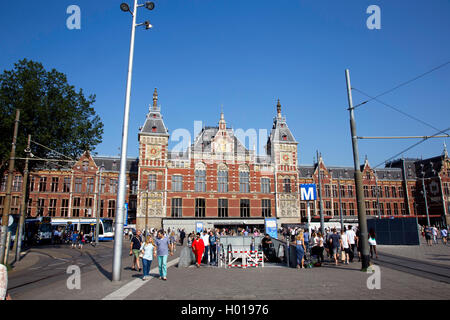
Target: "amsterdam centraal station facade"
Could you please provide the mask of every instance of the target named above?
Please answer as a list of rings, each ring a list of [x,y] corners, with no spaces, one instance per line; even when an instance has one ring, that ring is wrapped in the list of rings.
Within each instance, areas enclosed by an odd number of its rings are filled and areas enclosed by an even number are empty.
[[[196,222],[203,222],[203,227],[234,228],[246,226],[264,228],[265,217],[277,218],[278,226],[298,225],[307,222],[307,206],[300,196],[300,184],[319,183],[319,167],[321,174],[322,199],[325,222],[339,224],[341,213],[346,223],[357,223],[357,209],[353,167],[327,167],[321,157],[311,166],[298,166],[298,144],[290,130],[278,102],[270,134],[265,147],[266,155],[261,156],[246,148],[227,124],[222,112],[217,126],[203,127],[190,147],[182,153],[168,151],[168,144],[170,136],[158,104],[158,96],[155,88],[153,100],[138,136],[139,146],[139,158],[127,160],[127,182],[128,224],[135,224],[138,229],[167,227],[194,230]],[[390,162],[382,169],[372,170],[367,158],[361,168],[363,178],[366,212],[370,218],[417,217],[420,224],[426,224],[426,214],[423,185],[426,191],[428,212],[432,224],[445,225],[449,224],[450,198],[450,162],[446,148],[441,155],[428,159],[401,159]],[[41,216],[89,218],[97,216],[115,218],[120,158],[90,156],[90,152],[85,152],[76,163],[64,168],[46,164],[30,173],[30,182],[26,212],[29,217]],[[18,213],[20,208],[22,176],[18,173],[14,176],[11,213]],[[310,203],[312,222],[320,221],[319,199]],[[4,175],[0,188],[0,213],[3,213],[6,179]],[[99,185],[100,169],[103,177]]]

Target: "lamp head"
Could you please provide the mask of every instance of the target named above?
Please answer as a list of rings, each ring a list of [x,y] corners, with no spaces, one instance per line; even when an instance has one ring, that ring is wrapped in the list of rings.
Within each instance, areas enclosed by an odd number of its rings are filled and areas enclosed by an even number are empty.
[[[130,10],[130,8],[128,4],[127,3],[123,3],[120,5],[120,9],[125,12],[129,12]]]
[[[145,7],[149,10],[153,10],[155,6],[154,2],[148,1],[145,2]]]
[[[149,21],[145,21],[145,23],[144,23],[146,27],[147,30],[152,28],[153,27],[150,23]]]

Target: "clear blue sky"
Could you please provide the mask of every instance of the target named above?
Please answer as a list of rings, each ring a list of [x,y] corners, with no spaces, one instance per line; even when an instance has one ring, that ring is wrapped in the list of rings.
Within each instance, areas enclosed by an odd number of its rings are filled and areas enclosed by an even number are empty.
[[[372,95],[378,94],[450,60],[450,2],[446,0],[418,1],[341,0],[274,0],[155,0],[156,7],[154,11],[138,10],[138,21],[150,20],[154,27],[151,31],[137,29],[131,104],[128,156],[138,157],[137,129],[143,125],[154,88],[158,88],[161,107],[166,125],[172,133],[176,128],[185,128],[193,133],[193,120],[201,120],[207,125],[217,125],[222,104],[228,125],[246,130],[251,128],[270,130],[276,111],[276,99],[280,99],[288,124],[299,144],[299,164],[311,164],[318,149],[322,152],[326,165],[353,165],[344,69],[350,69],[352,86]],[[89,94],[96,93],[97,100],[94,106],[105,126],[103,141],[95,150],[99,155],[118,155],[121,139],[130,36],[131,15],[119,10],[120,0],[43,0],[39,1],[8,1],[2,4],[0,16],[0,70],[12,69],[14,63],[23,58],[42,62],[47,70],[53,68],[68,75],[69,82]],[[379,99],[384,101],[440,129],[450,128],[450,64]],[[436,131],[373,101],[356,110],[357,132],[363,136],[404,135],[431,135]],[[371,164],[376,165],[415,142],[417,140],[371,141],[359,141],[361,162],[366,154]],[[444,139],[431,139],[406,153],[405,157],[430,157],[442,153]],[[73,3],[81,7],[81,30],[68,30],[66,8]],[[373,3],[381,8],[381,30],[368,30],[366,8]],[[366,100],[359,92],[353,92],[354,104]]]

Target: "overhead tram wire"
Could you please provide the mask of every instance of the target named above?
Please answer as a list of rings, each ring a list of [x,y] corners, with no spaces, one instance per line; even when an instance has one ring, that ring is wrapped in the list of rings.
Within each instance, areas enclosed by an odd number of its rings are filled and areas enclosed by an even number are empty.
[[[374,169],[384,164],[393,159],[406,152],[429,139],[431,137],[433,137],[450,130],[450,126],[449,128],[442,130],[431,136],[427,138],[425,138],[418,142],[414,144],[402,151],[393,156],[386,160],[375,166]]]
[[[425,125],[435,130],[439,131],[441,129],[434,127],[434,126],[407,113],[395,107],[380,100],[375,97],[372,97],[366,93],[356,88],[351,88],[354,90],[355,90],[368,97],[372,99],[367,101],[369,101],[374,100],[408,117]],[[450,137],[450,135],[447,134],[448,137]]]
[[[55,152],[55,153],[60,155],[66,158],[76,162],[76,160],[75,160],[70,157],[56,151],[48,147],[34,141],[31,141],[31,142],[44,148],[49,150],[50,151]]]
[[[414,81],[422,77],[439,69],[449,64],[450,64],[450,60],[432,69],[413,78],[398,85],[397,86],[378,95],[353,107],[353,109],[355,109],[362,105],[366,104],[366,103],[376,99],[397,89]],[[354,88],[352,87],[352,89],[356,89]]]

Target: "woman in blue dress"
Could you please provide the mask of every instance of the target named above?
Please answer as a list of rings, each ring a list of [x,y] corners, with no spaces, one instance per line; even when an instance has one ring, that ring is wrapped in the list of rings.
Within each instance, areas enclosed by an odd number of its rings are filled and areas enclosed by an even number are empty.
[[[305,247],[305,243],[304,239],[303,230],[301,230],[297,236],[295,240],[296,249],[297,263],[297,269],[304,268],[304,257],[306,249]]]

